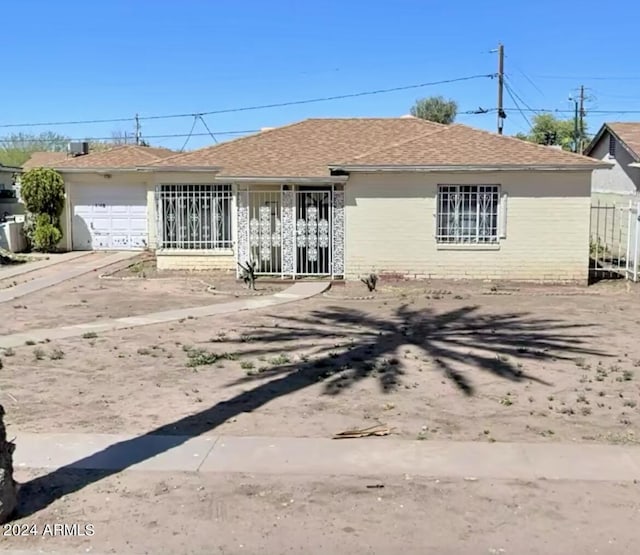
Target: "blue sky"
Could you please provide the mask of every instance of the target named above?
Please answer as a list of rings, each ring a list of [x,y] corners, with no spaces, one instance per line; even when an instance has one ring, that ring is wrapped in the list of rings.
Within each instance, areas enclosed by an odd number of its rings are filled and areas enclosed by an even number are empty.
[[[0,124],[99,119],[201,112],[353,93],[496,72],[497,54],[489,52],[501,41],[505,44],[505,70],[512,88],[530,108],[572,110],[569,98],[582,83],[587,87],[587,110],[638,110],[638,114],[591,114],[587,119],[592,132],[604,121],[640,120],[640,69],[637,65],[640,2],[621,0],[611,5],[591,0],[576,2],[507,0],[437,2],[426,0],[295,0],[82,0],[22,0],[3,3],[4,85],[0,94]],[[440,86],[321,103],[207,116],[206,123],[213,132],[248,130],[280,125],[308,117],[397,116],[407,113],[416,98],[439,93],[457,100],[461,111],[496,107],[496,81],[486,78]],[[4,129],[0,132],[56,130],[76,138],[110,136],[113,130],[132,131],[132,122]],[[186,134],[192,129],[193,117],[143,121],[143,135]],[[496,117],[492,114],[459,116],[460,122],[494,131]],[[528,125],[518,110],[509,109],[505,133],[526,132]],[[185,138],[149,139],[153,144],[180,149]],[[186,149],[212,144],[211,137],[192,136]],[[200,121],[193,133],[207,132]],[[505,106],[514,108],[514,102],[506,95]]]

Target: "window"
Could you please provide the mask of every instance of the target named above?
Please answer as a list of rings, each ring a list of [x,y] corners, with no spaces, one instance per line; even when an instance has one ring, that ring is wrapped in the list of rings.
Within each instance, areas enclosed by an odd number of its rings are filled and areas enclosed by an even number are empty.
[[[610,133],[609,138],[609,156],[613,158],[615,158],[616,152],[616,138],[612,135]]]
[[[231,227],[231,204],[232,194],[231,185],[161,185],[157,192],[157,207],[159,248],[172,249],[200,249],[204,250],[227,249],[232,248]]]
[[[439,243],[460,244],[485,244],[498,242],[498,225],[499,185],[440,185],[438,193],[437,232],[436,238]]]

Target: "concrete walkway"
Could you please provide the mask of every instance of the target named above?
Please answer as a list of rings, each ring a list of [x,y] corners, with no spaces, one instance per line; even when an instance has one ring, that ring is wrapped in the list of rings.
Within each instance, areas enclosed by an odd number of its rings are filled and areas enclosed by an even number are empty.
[[[136,437],[104,434],[41,434],[17,433],[13,467],[53,469],[70,466],[79,469],[169,471],[269,474],[281,475],[302,474],[376,476],[409,474],[415,476],[486,479],[620,481],[640,480],[640,447],[589,444],[448,442],[400,440],[388,437],[345,440],[314,438],[289,438],[202,436],[197,437],[146,435]]]
[[[94,254],[92,251],[73,251],[64,253],[57,253],[46,255],[38,255],[36,260],[32,262],[28,262],[17,264],[13,264],[0,267],[0,280],[8,279],[19,276],[45,268],[58,264]]]
[[[175,321],[187,318],[196,318],[228,314],[246,310],[262,308],[279,305],[308,298],[322,293],[331,286],[329,282],[314,281],[296,283],[284,291],[273,295],[189,308],[170,310],[138,316],[102,320],[90,323],[79,324],[55,328],[37,329],[0,337],[0,348],[16,347],[24,345],[26,341],[36,341],[63,339],[81,336],[86,333],[91,332],[98,333]]]
[[[74,257],[80,259],[71,264],[62,266],[56,271],[51,274],[35,278],[15,286],[0,290],[0,303],[7,302],[58,284],[90,272],[99,269],[124,261],[139,255],[139,252],[117,252],[104,256],[98,256]]]

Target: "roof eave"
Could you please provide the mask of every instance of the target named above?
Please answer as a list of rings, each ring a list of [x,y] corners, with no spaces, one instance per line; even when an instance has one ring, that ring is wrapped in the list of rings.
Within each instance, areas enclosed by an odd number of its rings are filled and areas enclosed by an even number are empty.
[[[219,166],[171,166],[150,165],[146,166],[139,166],[135,169],[139,171],[150,172],[176,172],[219,173],[223,167]]]
[[[587,146],[583,153],[585,156],[589,156],[595,147],[599,142],[602,136],[607,129],[609,129],[607,124],[605,122],[599,130],[595,136]]]
[[[259,176],[229,176],[219,175],[216,180],[224,180],[228,182],[240,183],[289,184],[323,184],[344,183],[348,180],[348,176]]]
[[[607,162],[596,162],[592,164],[560,164],[552,165],[546,164],[542,165],[521,164],[523,165],[351,165],[347,164],[343,165],[329,165],[330,170],[343,170],[349,172],[397,172],[401,171],[414,172],[448,172],[452,171],[459,172],[504,171],[591,171],[597,169],[609,169],[614,165]]]
[[[137,171],[135,167],[74,167],[54,166],[50,168],[61,173],[129,173]]]
[[[220,167],[191,167],[187,168],[173,167],[136,166],[124,167],[68,167],[54,166],[52,169],[62,173],[122,173],[145,172],[195,172],[200,173],[204,172],[211,173],[219,173]]]

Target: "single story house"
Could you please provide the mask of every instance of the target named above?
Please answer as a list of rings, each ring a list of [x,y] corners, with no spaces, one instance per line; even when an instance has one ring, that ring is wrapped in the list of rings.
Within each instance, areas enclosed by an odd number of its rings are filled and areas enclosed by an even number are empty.
[[[586,155],[598,160],[612,163],[612,169],[597,169],[593,172],[592,185],[592,194],[595,201],[599,201],[603,204],[616,204],[620,206],[627,206],[630,201],[636,202],[640,201],[640,122],[626,122],[622,123],[604,123],[585,151]]]
[[[591,179],[593,171],[610,166],[594,159],[460,125],[445,126],[415,118],[310,119],[180,155],[159,149],[129,146],[68,159],[53,166],[63,174],[69,195],[64,220],[66,249],[153,249],[160,268],[189,269],[224,268],[237,271],[237,262],[255,261],[260,274],[285,277],[321,276],[350,279],[369,273],[416,278],[467,278],[586,282],[588,276]]]

